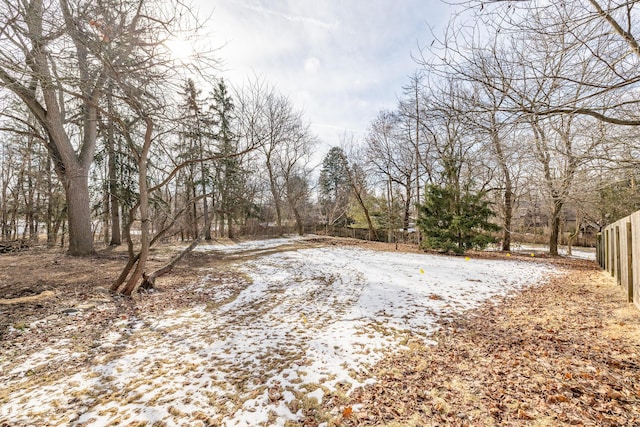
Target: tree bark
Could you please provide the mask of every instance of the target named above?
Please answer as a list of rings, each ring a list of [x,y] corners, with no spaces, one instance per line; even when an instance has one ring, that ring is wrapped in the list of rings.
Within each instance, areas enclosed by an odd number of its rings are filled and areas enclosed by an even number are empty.
[[[513,202],[512,198],[513,194],[512,182],[509,174],[507,173],[505,177],[504,210],[503,230],[502,243],[502,251],[510,251],[511,237],[511,231],[513,212]]]
[[[358,203],[360,206],[366,219],[370,235],[372,235],[375,240],[379,240],[378,239],[377,233],[373,225],[370,215],[369,211],[362,197],[362,187],[359,182],[356,182],[356,177],[354,176],[354,172],[348,164],[346,156],[342,153],[341,155],[349,183]]]
[[[270,190],[272,194],[274,201],[274,206],[276,213],[276,224],[278,228],[282,228],[282,211],[281,202],[277,186],[275,172],[271,163],[271,151],[269,151],[268,156],[266,162],[267,169],[269,176],[269,180]]]
[[[230,239],[234,238],[233,223],[233,215],[229,212],[226,213],[227,223],[227,229],[228,238]]]
[[[576,212],[575,224],[575,228],[574,232],[569,235],[567,242],[567,256],[573,256],[572,252],[573,240],[578,236],[580,232],[581,224],[580,211]]]
[[[140,287],[144,289],[150,289],[155,287],[155,282],[157,278],[170,272],[185,256],[193,251],[198,245],[201,241],[203,237],[202,232],[192,243],[175,257],[166,265],[148,275],[144,274],[143,277],[143,281]],[[202,231],[206,233],[206,229]]]
[[[295,206],[291,208],[295,219],[296,224],[296,228],[298,235],[303,236],[304,234],[304,226],[302,221],[302,217],[298,209]]]
[[[117,167],[115,145],[113,115],[111,97],[110,92],[107,96],[108,108],[109,114],[107,126],[107,134],[108,168],[108,179],[111,225],[111,233],[110,246],[118,246],[122,244],[120,217],[120,206],[117,193],[118,189],[117,182]]]
[[[65,23],[64,30],[72,38],[80,82],[82,109],[82,142],[79,150],[72,144],[66,128],[68,121],[65,112],[65,106],[62,100],[64,89],[60,80],[51,70],[57,68],[51,62],[55,60],[46,49],[50,35],[44,33],[45,23],[45,6],[43,0],[33,0],[25,11],[24,21],[27,27],[16,30],[26,30],[26,34],[32,46],[28,51],[23,52],[32,75],[28,87],[10,74],[11,69],[7,67],[0,67],[0,82],[23,101],[47,133],[47,147],[54,163],[56,172],[63,184],[67,200],[69,240],[69,254],[76,256],[90,255],[94,253],[91,225],[88,183],[88,170],[93,160],[95,149],[97,126],[97,104],[105,79],[103,71],[90,77],[86,40],[79,30],[75,20],[66,1],[60,1],[60,11]]]
[[[511,229],[513,213],[513,183],[511,177],[511,172],[509,169],[497,128],[497,122],[494,111],[492,114],[492,127],[491,131],[493,144],[496,151],[497,158],[504,177],[505,185],[503,202],[504,216],[503,221],[502,244],[501,251],[510,251],[511,235]]]
[[[65,190],[67,205],[67,212],[69,236],[69,254],[79,256],[90,255],[94,253],[93,238],[91,224],[90,199],[88,185],[88,171],[79,165],[76,170],[70,171],[65,174],[61,178]]]
[[[405,198],[406,196],[404,209],[403,228],[403,239],[405,243],[407,238],[409,227],[410,216],[411,206],[411,176],[407,176],[407,181],[405,187]]]
[[[550,219],[550,231],[549,250],[549,254],[554,256],[558,254],[558,243],[560,232],[561,212],[563,204],[557,200],[553,200],[554,206],[553,204],[552,215]]]
[[[130,295],[138,285],[143,275],[150,250],[150,229],[149,206],[149,196],[147,187],[147,161],[152,139],[153,123],[151,117],[145,116],[144,118],[146,126],[143,147],[137,159],[139,171],[139,177],[138,182],[140,194],[139,206],[140,216],[141,240],[141,247],[136,267],[134,271],[122,291],[123,295]]]

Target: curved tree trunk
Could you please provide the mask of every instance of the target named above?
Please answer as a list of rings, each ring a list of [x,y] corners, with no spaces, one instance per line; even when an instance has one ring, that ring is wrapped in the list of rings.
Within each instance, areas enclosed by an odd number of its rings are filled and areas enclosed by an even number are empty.
[[[130,295],[139,284],[143,276],[150,249],[150,241],[149,196],[147,186],[147,161],[152,139],[153,123],[150,117],[145,117],[146,128],[143,147],[137,159],[139,171],[139,175],[138,182],[140,194],[139,206],[140,216],[141,238],[141,247],[135,269],[122,291],[123,295]]]
[[[203,233],[199,233],[201,234],[186,248],[175,257],[166,265],[148,275],[144,274],[143,276],[144,280],[140,287],[144,289],[150,289],[155,287],[155,282],[157,278],[161,276],[170,272],[184,257],[195,249],[201,241],[203,237]],[[205,229],[202,231],[206,233]]]

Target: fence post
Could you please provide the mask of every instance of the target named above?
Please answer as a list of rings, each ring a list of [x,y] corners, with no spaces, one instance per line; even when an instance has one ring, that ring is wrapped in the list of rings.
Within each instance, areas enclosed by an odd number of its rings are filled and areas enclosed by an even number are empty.
[[[615,258],[616,256],[615,265],[615,275],[618,285],[622,285],[621,276],[621,261],[620,250],[621,246],[620,241],[620,231],[619,226],[615,226]]]
[[[633,257],[632,252],[633,248],[632,227],[631,221],[626,223],[627,235],[627,278],[628,302],[633,302],[634,291],[633,288]]]
[[[608,271],[609,272],[611,272],[611,258],[610,260],[611,252],[611,248],[609,244],[609,229],[605,229],[607,230],[604,230],[604,269]]]

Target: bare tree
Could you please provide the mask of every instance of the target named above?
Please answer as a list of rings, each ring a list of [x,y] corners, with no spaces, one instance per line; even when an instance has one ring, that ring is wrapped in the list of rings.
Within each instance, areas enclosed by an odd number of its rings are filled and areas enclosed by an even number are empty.
[[[354,197],[365,218],[369,232],[369,239],[378,240],[378,235],[370,214],[370,207],[366,200],[369,191],[366,168],[367,166],[366,147],[356,145],[352,134],[349,139],[345,134],[342,143],[342,150],[340,153],[344,166],[349,186]]]
[[[98,103],[103,91],[107,73],[107,64],[96,61],[92,52],[108,41],[106,22],[99,20],[102,15],[98,7],[88,3],[71,5],[65,0],[44,4],[43,0],[34,0],[27,2],[13,2],[4,0],[0,6],[0,15],[5,24],[0,35],[0,85],[14,93],[30,110],[47,133],[47,146],[57,173],[64,186],[66,194],[69,226],[69,253],[75,255],[85,255],[93,253],[88,183],[88,172],[96,148],[97,116]],[[77,125],[69,121],[69,115],[75,113],[72,107],[78,107],[83,120]],[[121,55],[117,53],[111,60],[117,64],[121,59]]]
[[[415,195],[414,191],[415,157],[415,147],[407,132],[407,128],[403,123],[403,117],[397,112],[380,112],[378,116],[372,123],[365,143],[367,147],[367,155],[369,162],[373,165],[375,173],[383,177],[382,182],[387,182],[400,189],[398,195],[402,199],[403,211],[402,227],[405,239],[409,229],[412,204]]]

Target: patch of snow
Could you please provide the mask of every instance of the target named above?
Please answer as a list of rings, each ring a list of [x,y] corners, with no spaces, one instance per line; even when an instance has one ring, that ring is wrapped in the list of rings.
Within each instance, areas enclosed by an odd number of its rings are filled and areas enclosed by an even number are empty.
[[[429,336],[437,327],[437,320],[477,306],[486,300],[541,281],[556,270],[551,266],[510,260],[481,260],[420,254],[375,251],[343,247],[303,249],[279,253],[244,262],[240,268],[251,280],[240,285],[223,283],[221,296],[211,296],[213,304],[168,312],[160,316],[119,320],[105,333],[102,345],[94,349],[92,369],[63,376],[43,388],[14,377],[6,381],[10,391],[0,413],[10,423],[63,424],[73,419],[72,425],[103,426],[119,420],[129,423],[134,421],[161,422],[170,427],[192,423],[203,411],[218,424],[226,426],[251,426],[263,423],[278,426],[304,417],[295,400],[315,398],[320,403],[326,394],[339,388],[349,390],[375,381],[370,371],[374,363],[391,352],[403,349],[409,340],[422,340],[429,343]],[[50,343],[47,352],[28,356],[42,364],[50,357],[58,358],[67,351],[65,342]],[[260,241],[229,250],[236,251],[273,247],[292,240],[275,238],[276,242]],[[213,286],[205,274],[197,289]]]
[[[198,245],[193,251],[205,252],[214,251],[230,254],[251,251],[260,251],[277,248],[277,247],[290,244],[294,242],[306,239],[304,236],[287,236],[287,237],[258,240],[244,241],[236,243],[226,244]]]
[[[314,399],[319,403],[321,403],[324,396],[324,391],[320,388],[319,388],[314,391],[307,394],[307,397],[310,399]]]
[[[581,247],[572,247],[572,253],[571,257],[579,259],[594,260],[596,259],[596,253],[595,248]],[[547,245],[522,244],[517,246],[517,251],[542,251],[549,252],[549,246]],[[561,255],[567,256],[568,250],[566,246],[558,246],[558,253]]]

